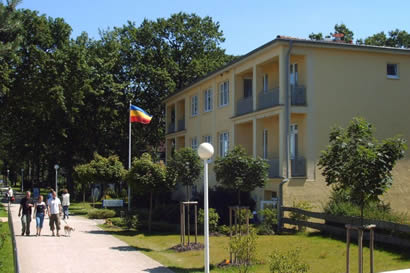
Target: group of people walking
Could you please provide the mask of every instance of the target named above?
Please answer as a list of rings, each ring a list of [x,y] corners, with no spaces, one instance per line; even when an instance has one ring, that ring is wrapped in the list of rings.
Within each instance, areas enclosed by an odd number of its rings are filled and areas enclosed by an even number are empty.
[[[21,199],[19,211],[18,216],[21,216],[22,230],[22,236],[27,235],[25,236],[30,236],[30,225],[32,217],[36,220],[36,236],[40,236],[43,226],[44,220],[46,215],[48,215],[49,221],[50,230],[52,231],[52,236],[60,236],[59,232],[61,228],[60,218],[63,214],[63,220],[68,219],[69,215],[70,195],[66,188],[63,192],[62,201],[58,198],[57,193],[51,189],[47,197],[47,203],[44,202],[42,194],[41,196],[40,194],[35,202],[31,197],[31,192],[27,190],[25,197]],[[31,212],[34,208],[34,213]]]

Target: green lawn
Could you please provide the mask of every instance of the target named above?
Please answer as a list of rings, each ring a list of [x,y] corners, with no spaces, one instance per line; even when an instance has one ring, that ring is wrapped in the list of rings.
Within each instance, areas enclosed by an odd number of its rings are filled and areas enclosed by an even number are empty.
[[[3,245],[2,248],[0,243],[0,272],[14,272],[13,252],[10,232],[8,223],[6,222],[0,222],[0,236],[5,238],[5,240]],[[4,207],[0,203],[0,217],[6,217],[7,213]]]
[[[253,271],[260,273],[269,272],[269,266],[268,262],[269,256],[274,248],[281,250],[288,250],[292,248],[300,248],[302,259],[310,265],[310,272],[329,272],[345,272],[345,243],[339,240],[321,236],[320,234],[312,233],[311,234],[259,236],[257,243],[257,251],[258,259],[262,264],[254,266]],[[124,231],[120,229],[103,226],[105,230],[109,231],[115,236],[171,269],[177,273],[198,273],[203,272],[203,251],[194,251],[178,253],[168,249],[179,243],[179,235],[146,235],[133,232]],[[376,246],[375,257],[375,266],[376,272],[398,269],[410,268],[410,250],[393,250],[387,251]],[[210,247],[211,265],[219,264],[223,259],[229,259],[228,246],[229,237],[210,237]],[[357,272],[357,246],[353,245],[351,248],[351,272]],[[364,272],[369,272],[369,251],[366,247],[364,251],[364,258],[366,263]],[[210,272],[237,272],[233,269],[219,269],[214,266]],[[202,242],[203,238],[198,238]]]

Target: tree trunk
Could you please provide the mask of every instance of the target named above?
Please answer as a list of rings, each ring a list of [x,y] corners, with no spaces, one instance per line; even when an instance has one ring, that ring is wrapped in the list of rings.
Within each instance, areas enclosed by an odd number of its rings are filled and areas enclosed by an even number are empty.
[[[83,186],[83,203],[85,203],[85,201],[86,191],[85,186]]]
[[[363,227],[364,218],[363,220],[364,208],[364,203],[362,202],[360,206],[360,212],[361,224]]]
[[[148,232],[150,235],[151,231],[152,215],[152,204],[153,194],[151,191],[150,196],[149,212],[148,225]]]

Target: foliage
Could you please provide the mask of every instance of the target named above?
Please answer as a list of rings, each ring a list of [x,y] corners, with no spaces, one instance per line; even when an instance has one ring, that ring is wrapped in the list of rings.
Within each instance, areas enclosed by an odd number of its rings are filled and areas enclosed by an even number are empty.
[[[319,40],[324,40],[323,34],[321,32],[319,33],[313,33],[313,32],[309,35],[309,39],[312,40],[321,41]]]
[[[347,43],[352,43],[353,41],[354,34],[350,29],[349,30],[345,24],[341,23],[340,25],[338,24],[337,23],[334,27],[334,33],[331,33],[331,35],[339,33],[343,33],[344,35],[345,36],[340,39],[344,41]]]
[[[209,218],[208,217],[209,231],[212,233],[214,233],[218,231],[218,228],[219,216],[215,209],[213,208],[209,208],[208,214]],[[198,213],[198,220],[199,224],[204,225],[204,210],[201,208]]]
[[[235,265],[237,265],[240,273],[244,273],[248,272],[251,265],[256,262],[257,257],[256,256],[256,247],[257,235],[255,230],[252,228],[248,234],[240,235],[236,235],[232,237],[229,243],[229,247],[230,251],[233,255],[234,259]]]
[[[223,225],[219,225],[217,229],[219,233],[223,234],[227,236],[230,235],[230,230],[229,226]]]
[[[128,229],[128,230],[135,229],[133,230],[138,230],[139,224],[140,226],[139,220],[137,215],[127,215],[123,220],[125,225]]]
[[[90,163],[90,167],[94,169],[92,177],[93,183],[102,183],[106,185],[111,184],[118,184],[123,178],[126,172],[123,165],[118,156],[113,155],[106,157],[102,156],[95,152],[94,158]]]
[[[216,174],[216,180],[223,186],[228,189],[235,190],[238,194],[238,203],[240,206],[240,192],[249,192],[258,187],[263,187],[268,177],[268,165],[265,160],[247,155],[247,154],[244,148],[240,146],[237,146],[224,157],[220,157],[215,160],[215,165],[214,170]]]
[[[410,46],[410,34],[404,30],[394,29],[396,30],[389,31],[387,36],[384,31],[375,34],[366,38],[365,39],[363,43],[363,40],[360,40],[356,43],[361,44],[379,46],[384,46],[400,48],[409,48]]]
[[[274,250],[270,257],[270,273],[304,273],[309,271],[309,265],[304,262],[300,260],[300,249],[292,249],[286,252],[284,251]]]
[[[309,202],[305,201],[300,201],[296,203],[294,201],[293,203],[293,207],[299,209],[309,211],[313,208],[311,204]],[[289,216],[292,219],[298,221],[309,221],[307,220],[311,217],[302,214],[298,212],[294,212],[292,211]],[[305,227],[301,225],[298,225],[298,231],[304,231],[305,229]]]
[[[111,188],[107,188],[104,192],[103,195],[103,199],[114,199],[118,197],[117,193],[112,189]]]
[[[274,234],[275,228],[277,224],[277,210],[273,208],[263,208],[265,209],[259,211],[259,213],[263,219],[261,224],[258,228],[258,234],[264,234],[269,235]]]
[[[325,205],[323,209],[325,213],[338,216],[349,216],[360,217],[360,207],[352,202],[349,198],[349,194],[342,190],[333,190],[328,202]],[[366,219],[380,220],[385,221],[403,224],[408,224],[408,215],[405,213],[400,213],[393,211],[388,203],[386,204],[382,202],[369,202],[364,208],[364,214]]]
[[[404,140],[401,137],[389,138],[379,142],[373,135],[373,126],[361,118],[354,118],[346,129],[340,128],[335,128],[331,131],[329,140],[330,144],[320,157],[319,166],[328,185],[334,185],[336,190],[345,190],[349,195],[349,199],[360,206],[362,219],[364,207],[370,202],[378,201],[380,196],[392,185],[392,170],[398,160],[402,158],[407,147]]]
[[[88,218],[93,219],[103,219],[110,218],[114,217],[116,213],[114,210],[106,209],[93,209],[89,211],[88,212]]]
[[[18,13],[16,11],[16,6],[23,0],[12,0],[8,1],[6,6],[0,1],[0,56],[3,56],[7,54],[11,51],[16,49],[20,41],[21,24],[18,17]]]
[[[148,227],[149,232],[151,231],[152,213],[152,201],[154,193],[170,190],[175,186],[174,181],[166,178],[166,169],[164,165],[160,163],[154,163],[151,157],[148,153],[144,153],[140,158],[134,158],[131,169],[127,172],[126,178],[127,182],[138,192],[142,194],[149,194],[150,196],[149,212]]]
[[[200,175],[201,171],[201,162],[199,157],[194,149],[188,148],[182,148],[176,152],[173,156],[167,163],[167,180],[175,181],[185,186],[186,186],[187,195],[189,194],[189,187],[193,185],[198,179]],[[189,201],[190,196],[186,196]]]

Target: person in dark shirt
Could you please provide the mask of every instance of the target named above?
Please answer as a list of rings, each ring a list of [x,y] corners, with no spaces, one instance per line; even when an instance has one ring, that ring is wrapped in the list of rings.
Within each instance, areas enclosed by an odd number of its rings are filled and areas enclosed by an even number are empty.
[[[27,191],[25,197],[21,199],[20,204],[20,206],[18,216],[20,217],[22,211],[21,224],[22,222],[22,235],[23,237],[25,233],[27,237],[28,236],[30,235],[30,230],[31,216],[33,204],[33,200],[31,198],[31,192]]]
[[[43,200],[43,196],[41,195],[39,195],[38,199],[36,205],[35,203],[33,219],[35,218],[36,220],[36,236],[40,236],[41,235],[41,231],[43,227],[44,217],[47,211],[47,207],[44,201]]]

